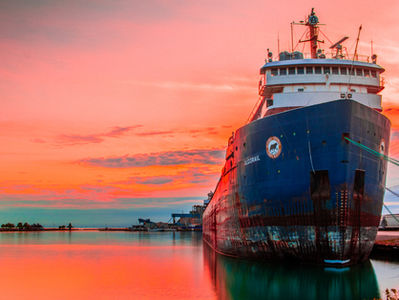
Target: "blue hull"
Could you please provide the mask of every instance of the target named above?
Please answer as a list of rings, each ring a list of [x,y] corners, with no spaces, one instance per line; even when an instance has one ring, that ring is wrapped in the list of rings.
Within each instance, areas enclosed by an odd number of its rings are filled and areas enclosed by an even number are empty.
[[[229,141],[225,166],[213,197],[203,216],[203,236],[205,241],[217,251],[227,255],[243,257],[294,259],[332,265],[348,265],[366,260],[370,254],[376,235],[382,208],[387,165],[385,161],[347,142],[344,137],[348,137],[370,148],[387,154],[389,144],[390,122],[386,117],[371,108],[350,100],[338,100],[332,102],[296,109],[257,120],[239,129]],[[267,150],[271,138],[279,141],[279,146],[273,145]]]

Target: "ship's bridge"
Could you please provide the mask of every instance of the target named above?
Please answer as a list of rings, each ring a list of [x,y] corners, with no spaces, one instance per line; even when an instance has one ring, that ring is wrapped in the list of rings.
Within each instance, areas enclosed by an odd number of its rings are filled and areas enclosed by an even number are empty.
[[[317,104],[340,99],[351,99],[380,111],[382,110],[381,103],[381,96],[377,94],[383,89],[383,80],[380,74],[385,70],[375,63],[366,62],[355,60],[318,58],[314,59],[293,59],[281,60],[281,53],[280,60],[266,63],[260,70],[261,76],[259,93],[266,103],[267,110],[266,115],[272,114],[295,108]]]

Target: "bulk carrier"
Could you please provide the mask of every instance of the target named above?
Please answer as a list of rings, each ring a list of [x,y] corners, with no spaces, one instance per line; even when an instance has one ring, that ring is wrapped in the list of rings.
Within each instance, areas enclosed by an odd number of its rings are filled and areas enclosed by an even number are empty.
[[[260,69],[259,100],[246,125],[235,131],[228,141],[225,162],[221,176],[211,199],[203,215],[203,240],[219,253],[237,257],[273,259],[277,258],[311,262],[326,265],[349,265],[365,261],[371,252],[376,236],[382,209],[387,167],[387,161],[366,151],[360,145],[383,155],[388,155],[390,131],[390,121],[382,114],[381,97],[379,93],[383,88],[383,81],[380,75],[384,70],[377,62],[377,56],[373,54],[363,59],[356,53],[361,28],[360,26],[354,55],[349,55],[343,45],[345,37],[330,47],[329,52],[320,49],[320,24],[313,8],[306,21],[298,22],[307,28],[307,42],[310,46],[310,57],[299,51],[279,52],[279,59],[274,61],[272,53],[268,51],[267,63]]]

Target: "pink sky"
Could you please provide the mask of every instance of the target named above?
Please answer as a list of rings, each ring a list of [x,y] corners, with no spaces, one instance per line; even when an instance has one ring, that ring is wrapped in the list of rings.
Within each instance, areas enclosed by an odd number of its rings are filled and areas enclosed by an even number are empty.
[[[399,108],[396,100],[399,94],[399,20],[399,1],[393,0],[381,1],[379,6],[373,1],[249,1],[103,1],[10,1],[0,2],[0,92],[2,96],[0,114],[0,201],[6,206],[69,208],[121,208],[147,206],[163,206],[195,203],[216,185],[223,161],[224,147],[231,132],[244,124],[257,98],[258,72],[264,61],[267,47],[277,54],[277,33],[280,37],[281,49],[289,47],[289,22],[302,20],[314,6],[321,22],[328,25],[321,29],[333,42],[348,34],[347,48],[353,50],[358,27],[362,24],[360,52],[369,56],[371,39],[379,62],[385,69],[386,87],[383,92],[384,106],[395,130],[399,130]],[[388,186],[399,185],[399,171],[392,166],[389,173]],[[390,154],[399,158],[399,144],[395,136]],[[173,197],[177,200],[156,201],[165,197]],[[296,33],[297,40],[303,31],[300,27]]]

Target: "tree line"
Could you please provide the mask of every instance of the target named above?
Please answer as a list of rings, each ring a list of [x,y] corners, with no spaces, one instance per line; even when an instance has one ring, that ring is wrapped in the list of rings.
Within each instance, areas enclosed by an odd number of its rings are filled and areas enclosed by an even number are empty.
[[[44,229],[42,225],[38,223],[30,224],[26,222],[25,223],[19,222],[16,226],[12,223],[1,224],[1,229],[4,230],[42,230]]]
[[[1,224],[0,232],[1,231],[33,231],[44,230],[44,227],[40,224],[38,223],[30,224],[26,222],[25,223],[19,222],[17,225],[10,223]],[[73,227],[71,223],[67,224],[69,225],[62,225],[57,228],[60,230],[72,230]]]

